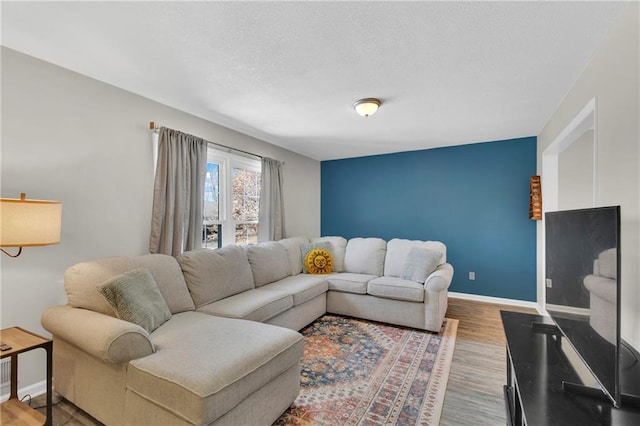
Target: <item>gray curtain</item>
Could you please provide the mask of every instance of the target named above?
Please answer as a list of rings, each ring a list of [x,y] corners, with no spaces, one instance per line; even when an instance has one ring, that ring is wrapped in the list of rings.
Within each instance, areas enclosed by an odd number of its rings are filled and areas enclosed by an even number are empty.
[[[200,247],[202,240],[202,218],[204,185],[206,173],[207,151],[208,141],[161,126],[158,141],[158,155],[155,179],[149,253],[158,253],[176,256],[185,251]]]
[[[282,162],[268,158],[262,158],[261,185],[259,208],[259,218],[258,241],[273,241],[285,238],[284,211]]]

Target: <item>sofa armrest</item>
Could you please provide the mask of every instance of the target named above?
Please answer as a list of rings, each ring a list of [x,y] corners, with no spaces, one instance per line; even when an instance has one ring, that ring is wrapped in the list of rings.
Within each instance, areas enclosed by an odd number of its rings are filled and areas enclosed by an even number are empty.
[[[93,311],[80,308],[75,308],[69,305],[63,305],[49,308],[43,312],[41,319],[42,326],[52,334],[74,345],[99,359],[112,363],[125,363],[131,360],[146,356],[154,352],[154,348],[149,335],[143,328],[135,324]]]
[[[438,266],[438,268],[428,276],[425,282],[425,291],[436,292],[440,292],[448,288],[452,281],[454,271],[452,265],[446,262],[445,264]]]

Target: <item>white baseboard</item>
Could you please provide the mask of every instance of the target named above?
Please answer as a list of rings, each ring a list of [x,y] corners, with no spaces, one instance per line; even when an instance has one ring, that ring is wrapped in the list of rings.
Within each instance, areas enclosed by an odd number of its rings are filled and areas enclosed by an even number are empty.
[[[33,398],[46,393],[46,380],[44,380],[35,384],[18,389],[18,398],[22,400],[26,395],[30,395]],[[1,387],[0,394],[0,402],[4,402],[9,399],[10,394],[10,390],[8,385]]]
[[[526,301],[518,300],[479,295],[463,293],[453,292],[449,292],[448,295],[451,298],[456,298],[460,299],[476,301],[488,303],[508,305],[521,307],[525,307],[534,309],[541,315],[547,315],[539,304],[535,302]]]

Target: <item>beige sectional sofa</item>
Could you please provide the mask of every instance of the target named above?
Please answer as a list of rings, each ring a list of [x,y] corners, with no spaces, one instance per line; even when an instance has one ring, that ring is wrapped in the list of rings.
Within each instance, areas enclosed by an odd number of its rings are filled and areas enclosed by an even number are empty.
[[[64,281],[69,304],[47,309],[42,316],[43,325],[54,337],[54,386],[57,392],[102,422],[115,425],[210,424],[272,424],[295,399],[299,391],[300,362],[303,352],[303,337],[296,331],[328,312],[439,332],[447,307],[447,290],[453,275],[453,267],[446,262],[446,249],[443,243],[394,239],[388,242],[377,238],[357,238],[327,237],[310,240],[304,236],[242,247],[230,246],[215,250],[204,249],[187,252],[177,258],[161,255],[105,258],[77,264],[67,270]],[[122,306],[102,295],[105,287],[125,282],[141,270],[150,273],[148,281],[158,295],[154,298],[166,311],[166,315],[138,324],[120,319]],[[315,247],[327,248],[333,259],[333,273],[324,275],[307,274],[303,270],[303,252]]]

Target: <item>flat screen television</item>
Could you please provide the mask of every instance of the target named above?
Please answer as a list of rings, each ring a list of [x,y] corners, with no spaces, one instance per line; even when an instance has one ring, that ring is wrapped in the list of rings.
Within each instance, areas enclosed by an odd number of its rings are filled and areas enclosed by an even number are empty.
[[[620,331],[620,206],[549,212],[545,213],[546,259],[546,276],[545,281],[546,309],[559,329],[594,376],[603,391],[618,408],[621,403],[620,368],[620,350],[621,346]]]

